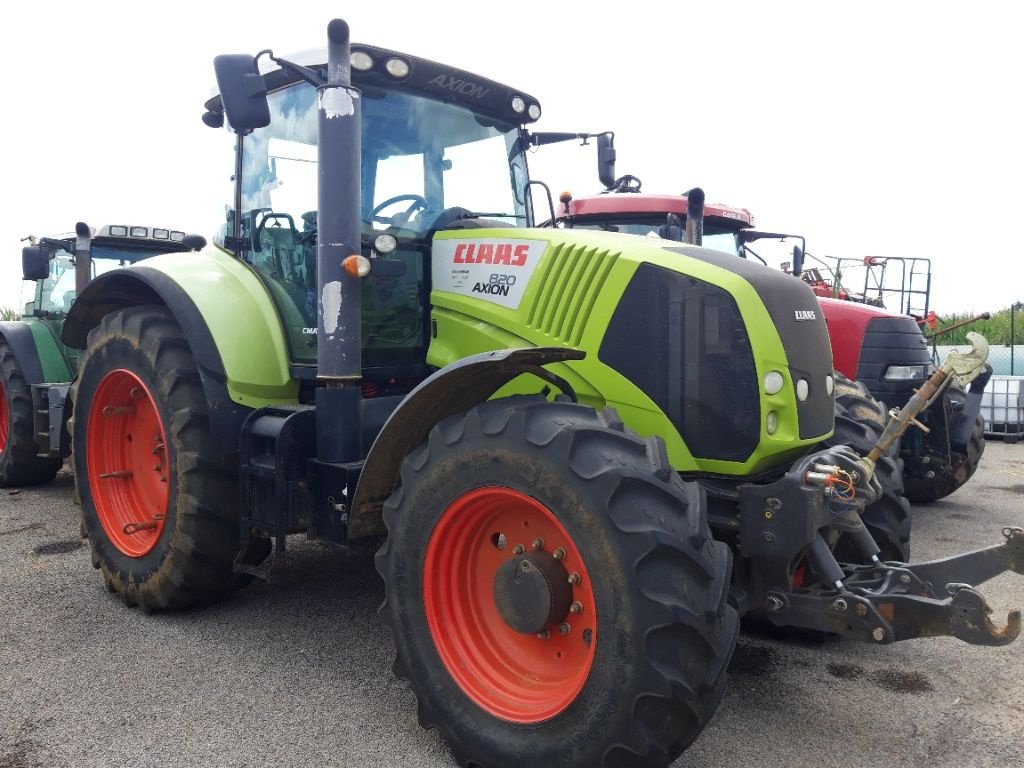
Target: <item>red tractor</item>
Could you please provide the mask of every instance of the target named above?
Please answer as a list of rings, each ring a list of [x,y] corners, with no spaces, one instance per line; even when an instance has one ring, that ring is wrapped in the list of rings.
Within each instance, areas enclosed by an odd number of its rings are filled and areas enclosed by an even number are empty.
[[[622,232],[682,241],[763,261],[750,247],[751,242],[767,239],[798,239],[789,271],[811,285],[817,296],[829,330],[835,369],[843,375],[837,379],[837,407],[862,424],[850,430],[863,431],[865,421],[882,431],[888,408],[903,407],[928,375],[933,363],[920,325],[928,315],[927,299],[930,286],[930,265],[925,259],[865,259],[864,291],[847,290],[839,279],[851,260],[837,260],[827,280],[816,267],[803,271],[805,252],[803,237],[756,230],[749,210],[704,202],[704,192],[698,189],[679,195],[641,194],[641,181],[633,176],[614,177],[614,151],[609,133],[598,137],[599,172],[606,189],[601,194],[579,198],[563,192],[556,221],[559,226]],[[991,371],[986,371],[965,391],[953,382],[919,419],[927,430],[913,429],[903,436],[899,452],[904,462],[905,495],[913,502],[931,502],[951,494],[974,474],[984,450],[984,420],[980,413],[981,397]],[[844,441],[867,449],[874,439],[857,440],[853,433],[842,436]],[[900,312],[892,312],[881,305],[891,296],[899,296]],[[886,268],[900,278],[895,287],[885,279]]]

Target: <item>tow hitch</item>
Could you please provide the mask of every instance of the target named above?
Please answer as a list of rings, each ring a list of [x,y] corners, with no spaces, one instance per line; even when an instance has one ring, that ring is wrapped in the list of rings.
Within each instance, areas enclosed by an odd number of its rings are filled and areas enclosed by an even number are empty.
[[[995,646],[1006,645],[1017,638],[1021,630],[1022,615],[1020,610],[1010,611],[1005,627],[996,627],[989,618],[992,610],[975,587],[1006,571],[1024,574],[1024,528],[1008,528],[1003,531],[1005,541],[1001,544],[948,558],[917,564],[884,563],[869,565],[843,565],[843,589],[833,591],[796,590],[792,592],[768,592],[768,616],[773,623],[817,629],[882,644],[922,637],[953,636],[972,644]]]
[[[1024,575],[1024,528],[1003,528],[1004,543],[943,559],[914,564],[879,561],[879,549],[859,518],[864,507],[876,499],[881,490],[873,479],[875,463],[943,390],[953,374],[965,385],[984,371],[989,346],[980,334],[969,333],[972,349],[966,353],[952,352],[902,409],[893,409],[883,434],[866,457],[858,457],[851,449],[842,447],[825,450],[799,460],[785,477],[773,483],[740,487],[741,549],[756,565],[751,571],[761,576],[753,594],[744,596],[750,609],[763,608],[766,617],[777,625],[806,627],[882,644],[922,637],[952,636],[973,644],[999,646],[1013,642],[1021,632],[1022,611],[1010,611],[1005,626],[997,626],[989,619],[992,610],[975,587],[1009,570]],[[864,563],[838,563],[828,545],[839,535],[851,536]],[[817,587],[804,588],[795,577],[794,563],[805,561],[816,576]]]

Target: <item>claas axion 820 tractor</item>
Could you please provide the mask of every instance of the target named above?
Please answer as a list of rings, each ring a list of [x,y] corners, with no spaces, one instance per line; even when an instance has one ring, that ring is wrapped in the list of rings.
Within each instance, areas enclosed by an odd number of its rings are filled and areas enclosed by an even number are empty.
[[[695,738],[719,704],[740,615],[758,611],[773,621],[884,643],[921,636],[952,635],[977,643],[1006,644],[1019,632],[1019,615],[1001,630],[990,623],[984,599],[970,587],[946,594],[947,583],[977,583],[1021,564],[1024,532],[1008,530],[1003,544],[931,565],[880,562],[858,511],[879,493],[867,460],[842,447],[808,453],[833,428],[832,368],[824,322],[802,318],[816,299],[801,281],[709,250],[607,233],[533,228],[526,150],[551,138],[527,128],[541,113],[535,98],[483,77],[382,48],[350,44],[345,22],[329,24],[327,54],[289,62],[271,53],[217,57],[218,96],[207,103],[206,122],[233,137],[235,194],[218,248],[161,257],[101,276],[84,291],[68,317],[63,337],[85,349],[73,391],[72,455],[92,557],[112,592],[148,611],[216,601],[264,570],[295,531],[355,548],[374,547],[387,594],[381,612],[395,639],[397,673],[411,682],[423,725],[440,729],[461,765],[667,765]],[[703,480],[732,486],[733,503],[708,510]],[[840,539],[852,540],[855,559],[837,562],[832,549]]]

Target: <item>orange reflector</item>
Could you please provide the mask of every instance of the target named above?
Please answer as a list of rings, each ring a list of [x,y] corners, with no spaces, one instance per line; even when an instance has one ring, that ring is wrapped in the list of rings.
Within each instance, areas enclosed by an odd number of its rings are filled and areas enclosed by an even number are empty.
[[[361,255],[353,254],[342,260],[342,267],[349,276],[359,278],[364,277],[369,274],[371,267],[369,260]]]

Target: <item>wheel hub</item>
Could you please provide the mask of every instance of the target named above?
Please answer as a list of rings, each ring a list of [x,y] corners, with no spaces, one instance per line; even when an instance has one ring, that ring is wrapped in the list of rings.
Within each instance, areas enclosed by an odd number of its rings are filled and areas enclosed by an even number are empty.
[[[535,634],[550,629],[563,621],[568,614],[573,598],[573,593],[567,572],[560,561],[547,552],[539,551],[514,557],[504,562],[496,571],[493,584],[494,601],[503,621],[514,631],[525,634]]]

